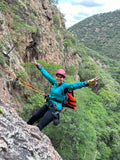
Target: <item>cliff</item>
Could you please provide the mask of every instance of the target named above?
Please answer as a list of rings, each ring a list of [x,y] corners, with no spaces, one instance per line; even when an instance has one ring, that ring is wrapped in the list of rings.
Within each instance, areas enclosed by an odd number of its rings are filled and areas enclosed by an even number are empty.
[[[2,0],[0,3],[0,66],[10,72],[14,74],[18,71],[25,71],[21,64],[25,62],[31,62],[34,56],[38,60],[43,60],[46,62],[52,62],[66,66],[69,65],[77,64],[77,57],[71,54],[73,53],[64,46],[64,41],[67,35],[64,22],[64,18],[59,11],[54,5],[50,4],[48,0],[32,0],[28,1],[24,0]],[[28,126],[16,112],[16,105],[15,101],[14,96],[9,89],[7,82],[8,74],[0,70],[0,84],[1,88],[0,93],[0,107],[1,111],[0,118],[0,159],[5,160],[7,159],[12,160],[32,160],[49,159],[57,160],[62,159],[55,150],[50,141],[48,137],[41,133],[37,127],[32,127]],[[19,93],[17,93],[19,98]]]
[[[40,132],[38,128],[34,126],[30,126],[19,117],[14,107],[13,107],[6,103],[7,104],[3,103],[0,99],[0,112],[1,110],[0,119],[0,159],[3,160],[42,160],[40,159],[49,160],[62,160],[62,159],[55,150],[51,143],[50,139],[41,132]]]
[[[4,77],[0,77],[0,88],[1,86],[0,93],[0,160],[42,160],[40,159],[49,160],[63,160],[55,150],[49,138],[41,132],[40,131],[36,126],[32,126],[28,125],[25,121],[23,121],[20,115],[17,114],[20,112],[17,112],[19,108],[17,108],[17,104],[15,103],[14,96],[9,89],[9,88]]]
[[[0,39],[1,44],[0,49],[3,55],[4,53],[8,59],[9,63],[8,65],[12,68],[19,70],[21,68],[19,64],[19,63],[24,62],[29,62],[34,58],[32,57],[36,57],[36,59],[41,59],[47,62],[52,62],[63,65],[70,65],[77,64],[76,56],[73,56],[70,50],[67,53],[64,44],[64,40],[66,39],[67,33],[65,27],[64,19],[62,15],[56,7],[56,6],[52,5],[46,0],[42,1],[38,0],[33,1],[33,0],[29,1],[21,0],[18,1],[14,0],[11,1],[7,0],[6,1],[2,0],[1,4],[0,19]]]

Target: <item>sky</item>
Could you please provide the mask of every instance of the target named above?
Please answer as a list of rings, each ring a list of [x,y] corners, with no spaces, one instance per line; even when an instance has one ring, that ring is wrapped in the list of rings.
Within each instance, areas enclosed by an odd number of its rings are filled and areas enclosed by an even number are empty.
[[[68,28],[84,19],[97,14],[104,13],[117,10],[118,9],[120,9],[120,1],[118,0],[58,0],[58,4],[57,6],[58,8],[64,16],[66,23],[65,21],[66,28]]]

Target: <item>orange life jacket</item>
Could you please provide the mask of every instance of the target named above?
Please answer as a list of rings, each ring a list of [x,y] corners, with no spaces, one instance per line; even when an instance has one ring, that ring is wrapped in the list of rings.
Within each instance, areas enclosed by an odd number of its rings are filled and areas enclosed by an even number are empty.
[[[74,97],[74,91],[70,90],[67,94],[67,95],[64,100],[62,104],[63,107],[68,107],[72,109],[76,109],[76,99]]]

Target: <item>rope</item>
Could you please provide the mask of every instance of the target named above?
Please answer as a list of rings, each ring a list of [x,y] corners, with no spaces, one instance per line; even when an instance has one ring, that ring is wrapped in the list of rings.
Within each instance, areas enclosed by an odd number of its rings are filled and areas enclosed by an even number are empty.
[[[0,69],[14,77],[19,80],[24,84],[36,90],[42,94],[44,97],[45,93],[42,93],[42,91],[36,88],[27,82],[19,78],[15,75],[1,67],[0,68]]]

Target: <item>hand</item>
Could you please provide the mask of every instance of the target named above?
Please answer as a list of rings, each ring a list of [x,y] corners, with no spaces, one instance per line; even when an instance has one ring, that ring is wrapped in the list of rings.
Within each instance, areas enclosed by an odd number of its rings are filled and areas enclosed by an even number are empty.
[[[100,79],[97,77],[94,78],[95,84],[96,85],[97,85],[97,81]]]
[[[86,84],[88,86],[97,85],[97,81],[100,79],[97,77],[96,77],[92,79],[87,81]]]
[[[32,62],[35,66],[36,64],[36,66],[39,70],[42,66],[41,64],[37,63],[36,59],[34,57],[34,61]]]
[[[35,65],[39,65],[38,64],[35,58],[34,57],[34,61],[31,62]]]

